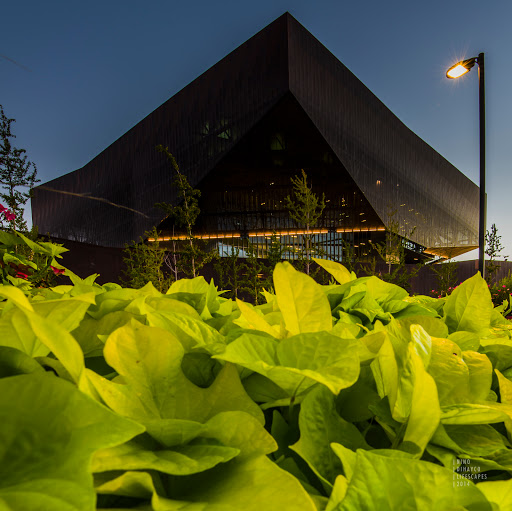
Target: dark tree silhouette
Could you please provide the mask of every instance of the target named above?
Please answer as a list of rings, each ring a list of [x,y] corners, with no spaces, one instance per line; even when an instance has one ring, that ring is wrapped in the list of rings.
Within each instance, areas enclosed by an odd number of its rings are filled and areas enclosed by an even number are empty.
[[[36,164],[27,160],[26,150],[17,148],[12,145],[11,139],[16,137],[12,133],[11,128],[11,124],[16,121],[7,117],[4,112],[2,105],[0,105],[0,200],[15,216],[10,222],[10,226],[16,229],[26,230],[27,226],[23,217],[24,207],[31,196],[31,190],[35,184],[40,181],[36,177],[37,173]]]

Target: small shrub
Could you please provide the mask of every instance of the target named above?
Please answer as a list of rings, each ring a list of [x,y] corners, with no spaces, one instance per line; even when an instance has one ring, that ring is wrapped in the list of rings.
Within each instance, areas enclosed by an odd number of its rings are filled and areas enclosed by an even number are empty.
[[[140,242],[130,245],[126,245],[123,255],[123,262],[125,266],[121,280],[123,285],[137,289],[144,287],[148,282],[152,282],[156,289],[162,292],[166,292],[172,282],[172,278],[164,273],[164,261],[166,257],[166,251],[160,247],[158,230],[154,227],[145,233],[145,238],[140,237]],[[148,242],[144,241],[148,238],[152,238],[156,241]]]

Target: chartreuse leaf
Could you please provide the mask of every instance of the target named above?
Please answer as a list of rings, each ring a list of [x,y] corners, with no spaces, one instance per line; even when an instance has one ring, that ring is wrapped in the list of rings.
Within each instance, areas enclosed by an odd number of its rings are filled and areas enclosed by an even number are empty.
[[[395,300],[402,300],[408,296],[408,293],[402,288],[394,284],[383,281],[375,276],[370,276],[365,282],[366,287],[371,297],[379,304]]]
[[[359,511],[363,509],[385,511],[392,511],[400,509],[417,510],[442,510],[465,509],[472,511],[492,511],[492,507],[485,497],[471,481],[464,480],[465,485],[458,487],[454,484],[454,475],[452,471],[435,464],[394,454],[390,456],[379,455],[379,451],[365,451],[360,449],[352,455],[350,464],[346,458],[346,450],[337,444],[333,444],[333,449],[342,459],[345,473],[349,467],[348,484],[344,498],[334,507],[328,508],[334,511]]]
[[[96,287],[99,289],[102,287],[94,283],[96,279],[100,274],[94,274],[90,275],[84,279],[83,279],[70,270],[66,268],[64,274],[71,280],[75,287],[83,286],[88,287]]]
[[[168,491],[170,497],[179,501],[182,507],[176,503],[173,509],[214,511],[231,510],[261,511],[261,509],[272,511],[316,511],[316,507],[313,501],[295,477],[280,468],[266,456],[254,456],[239,461],[235,459],[231,462],[217,467],[207,473],[201,473],[187,478],[178,485],[172,488],[172,492]],[[199,503],[204,507],[194,507]]]
[[[501,399],[501,403],[508,404],[512,404],[512,382],[502,374],[499,370],[496,369],[495,372],[498,378],[499,384],[499,388]]]
[[[472,456],[468,457],[469,463],[473,468],[472,470],[476,475],[475,479],[481,481],[490,477],[492,475],[486,475],[485,472],[498,470],[510,472],[512,471],[512,449],[506,448],[488,454],[484,457]]]
[[[441,422],[443,424],[459,425],[462,424],[491,424],[505,421],[509,416],[511,408],[503,405],[491,403],[487,404],[464,403],[442,407]]]
[[[362,330],[359,318],[358,319],[359,324],[354,323],[346,321],[340,317],[340,320],[336,322],[331,331],[332,334],[338,336],[342,338],[357,338],[361,336]],[[346,313],[339,311],[339,313],[345,315]]]
[[[0,345],[17,349],[32,357],[45,356],[50,352],[50,348],[45,345],[38,339],[30,325],[27,321],[23,310],[19,308],[12,308],[4,313],[0,318]]]
[[[117,477],[113,478],[107,474],[95,474],[95,489],[98,494],[105,494],[118,495],[127,497],[151,499],[153,497],[158,497],[152,476],[146,472],[128,471]],[[158,502],[153,502],[153,506],[158,506]]]
[[[440,420],[441,412],[438,397],[437,388],[433,378],[427,372],[424,365],[425,361],[424,357],[425,353],[419,355],[416,350],[420,343],[411,343],[409,346],[411,366],[411,372],[414,379],[412,397],[412,404],[410,413],[402,444],[399,446],[401,449],[416,455],[421,455],[438,427]]]
[[[411,325],[408,339],[405,331],[393,327],[390,337],[384,341],[378,356],[371,365],[380,398],[388,397],[391,414],[393,419],[403,424],[394,441],[394,446],[417,455],[422,453],[436,429],[439,423],[441,413],[436,385],[433,378],[427,372],[426,368],[430,368],[433,362],[433,340],[420,325]]]
[[[101,495],[112,495],[136,498],[139,503],[141,498],[152,502],[151,504],[139,506],[135,509],[142,511],[171,511],[176,509],[176,503],[160,495],[165,492],[157,475],[144,472],[127,471],[121,475],[113,478],[111,474],[99,474],[95,475],[95,487],[96,491],[100,496],[99,501],[101,501]]]
[[[371,362],[371,367],[375,380],[378,393],[381,398],[387,397],[389,402],[391,412],[393,413],[398,396],[399,369],[391,341],[386,337],[383,343],[376,359]],[[406,414],[402,411],[398,417],[403,420]]]
[[[457,403],[472,402],[469,378],[469,369],[463,359],[461,351],[458,345],[447,339],[432,338],[432,356],[430,365],[428,369],[429,373],[434,379],[438,388],[439,400],[442,405],[449,405]]]
[[[277,449],[277,445],[272,436],[268,433],[257,419],[245,412],[239,411],[220,412],[206,422],[206,429],[201,432],[199,436],[202,438],[209,438],[218,440],[224,445],[233,447],[239,450],[238,460],[248,457],[258,455],[266,455],[273,452]]]
[[[309,393],[302,401],[299,416],[300,440],[290,448],[300,455],[320,478],[329,494],[336,478],[341,472],[341,463],[330,447],[331,442],[341,443],[347,447],[354,450],[358,448],[370,448],[355,425],[342,419],[336,411],[335,402],[335,397],[326,387],[318,386]]]
[[[77,328],[71,332],[73,336],[79,344],[85,356],[87,356],[97,351],[102,353],[105,342],[109,335],[118,328],[127,324],[133,319],[137,319],[141,320],[144,318],[135,316],[131,313],[124,311],[114,311],[98,319],[86,316]]]
[[[84,357],[79,345],[65,328],[72,328],[82,318],[88,305],[88,301],[83,302],[79,300],[72,305],[69,309],[63,299],[63,308],[56,305],[43,311],[48,317],[43,317],[34,312],[32,306],[28,307],[21,302],[21,307],[8,310],[0,319],[0,345],[8,346],[19,350],[33,357],[46,355],[51,352],[62,364],[74,382],[79,383],[84,369]],[[67,317],[63,316],[63,309],[68,312]]]
[[[485,401],[488,397],[491,389],[492,377],[492,364],[486,355],[472,351],[461,351],[458,345],[447,339],[432,338],[432,357],[428,371],[434,377],[438,390],[440,403],[444,406],[460,403],[469,403]]]
[[[124,383],[111,382],[93,374],[89,374],[90,381],[105,403],[120,414],[143,421],[160,418],[167,419],[173,418],[200,422],[204,422],[218,413],[226,411],[245,411],[263,422],[263,415],[258,406],[248,397],[241,384],[235,367],[228,364],[223,368],[211,386],[204,389],[196,386],[185,377],[181,368],[184,350],[179,340],[170,332],[133,321],[111,333],[105,345],[104,352],[106,362],[122,376]]]
[[[96,306],[91,307],[88,311],[88,315],[98,320],[110,313],[117,311],[125,310],[136,315],[141,315],[145,313],[146,305],[146,300],[153,298],[160,298],[162,295],[150,282],[140,289],[122,288],[116,288],[106,291],[99,286],[86,286],[83,284],[75,285],[75,288],[81,288],[90,290],[90,292],[99,291],[96,297]],[[154,311],[153,306],[149,310]]]
[[[244,387],[250,397],[257,403],[265,403],[261,405],[262,409],[269,408],[273,406],[279,406],[274,403],[290,399],[289,394],[275,383],[271,380],[261,374],[255,372],[251,374],[243,380]],[[298,403],[297,398],[294,402]]]
[[[244,412],[221,412],[210,419],[204,424],[170,419],[147,422],[147,430],[153,439],[139,437],[125,444],[98,451],[93,459],[92,470],[96,472],[119,470],[156,470],[164,473],[183,476],[207,470],[220,463],[228,461],[236,456],[240,459],[256,455],[265,455],[276,450],[277,446],[273,439],[255,418]]]
[[[99,451],[94,456],[91,468],[92,472],[102,472],[118,470],[155,470],[167,474],[182,476],[204,471],[209,469],[222,462],[226,462],[238,455],[240,451],[238,449],[221,445],[217,442],[193,442],[188,444],[175,446],[171,449],[164,449],[154,442],[142,442],[141,438],[124,444]]]
[[[35,313],[51,322],[59,325],[67,331],[70,332],[77,328],[84,317],[90,305],[95,304],[95,297],[94,293],[89,293],[66,299],[61,298],[56,300],[37,301],[32,303]]]
[[[421,315],[414,316],[410,316],[391,321],[386,327],[387,331],[398,337],[410,338],[410,330],[412,325],[420,325],[425,332],[431,337],[444,338],[448,337],[448,328],[443,320],[434,317]]]
[[[236,302],[241,314],[239,318],[233,322],[242,328],[258,330],[266,333],[274,337],[279,337],[280,332],[280,328],[270,325],[261,311],[255,308],[251,305],[243,302],[237,299]]]
[[[371,364],[380,397],[388,396],[391,412],[394,419],[400,422],[405,422],[410,413],[412,402],[412,396],[414,388],[415,366],[413,355],[419,356],[424,364],[429,362],[431,352],[430,337],[419,326],[420,334],[411,336],[410,332],[400,336],[390,335],[384,341],[377,357]]]
[[[332,318],[329,302],[322,288],[309,276],[299,272],[288,262],[276,264],[273,276],[276,297],[286,328],[292,336],[301,333],[327,331],[332,330]]]
[[[14,348],[4,346],[0,346],[0,378],[4,378],[8,376],[13,376],[21,374],[28,374],[36,372],[40,372],[44,373],[44,370],[40,364],[31,357],[19,350]]]
[[[334,511],[345,497],[348,486],[348,481],[346,477],[342,475],[338,475],[336,479],[328,502],[326,506],[325,511]]]
[[[56,257],[61,258],[61,254],[69,251],[68,249],[63,246],[62,245],[49,242],[38,241],[38,244],[45,249],[48,254],[53,257]]]
[[[28,299],[21,290],[13,286],[7,285],[0,285],[0,296],[1,296],[9,300],[13,304],[19,308],[23,310],[33,311],[34,310]],[[7,310],[5,306],[2,311],[4,312]]]
[[[367,278],[361,278],[340,287],[346,289],[342,299],[337,306],[332,309],[332,314],[338,313],[338,311],[342,311],[353,316],[352,310],[365,296],[367,292],[367,288],[364,282],[369,279]]]
[[[341,391],[336,400],[336,407],[341,417],[347,421],[352,422],[360,422],[371,419],[374,414],[369,407],[377,404],[380,400],[370,366],[362,366],[360,375],[356,383],[350,387]]]
[[[49,255],[53,255],[50,250],[46,247],[44,247],[38,243],[28,238],[21,233],[16,231],[16,235],[21,238],[30,249],[35,253],[45,253]]]
[[[236,459],[216,467],[207,472],[188,476],[182,476],[171,481],[162,488],[158,487],[148,474],[128,472],[115,479],[104,482],[96,487],[99,493],[108,493],[130,497],[151,499],[154,511],[227,511],[236,510],[259,511],[263,509],[271,511],[317,511],[315,504],[296,478],[280,468],[265,456],[251,456],[245,459]]]
[[[213,313],[219,310],[221,304],[219,298],[219,294],[212,280],[209,285],[202,276],[191,279],[181,279],[174,282],[167,291],[167,294],[176,299],[187,298],[183,295],[197,296],[200,300],[194,300],[194,304],[197,311],[203,320],[211,319]]]
[[[172,332],[179,340],[187,352],[199,347],[215,350],[218,345],[225,345],[224,337],[217,331],[202,320],[200,318],[194,310],[195,316],[178,312],[162,311],[147,314],[147,319],[148,325],[162,328]]]
[[[320,266],[334,277],[339,284],[344,284],[351,281],[356,279],[356,276],[354,272],[349,272],[349,270],[339,263],[329,260],[325,259],[313,258],[314,261]]]
[[[503,511],[512,509],[512,480],[509,480],[503,481],[487,481],[478,483],[477,488],[484,494],[487,499],[493,506],[496,511]]]
[[[457,425],[450,425],[446,424],[439,427],[432,439],[432,443],[436,445],[450,450],[457,455],[462,456],[487,456],[506,449],[509,447],[509,441],[493,427],[487,424]]]
[[[487,400],[490,392],[491,392],[492,378],[492,365],[488,357],[484,354],[473,351],[462,351],[462,357],[469,371],[469,387],[470,397],[472,401],[477,402]]]
[[[437,337],[445,337],[454,342],[459,346],[462,351],[470,350],[477,351],[480,345],[480,336],[474,332],[457,331],[447,335]]]
[[[376,318],[387,321],[391,319],[391,314],[384,314],[383,310],[381,306],[376,300],[371,297],[370,293],[366,292],[357,302],[354,306],[350,308],[350,313],[358,315],[368,322],[373,323]]]
[[[52,375],[34,373],[0,379],[0,489],[0,501],[6,505],[6,509],[32,511],[47,509],[54,511],[93,511],[95,507],[95,498],[89,465],[92,454],[98,449],[119,444],[128,440],[143,431],[144,427],[118,416],[84,395],[71,384]]]
[[[215,358],[235,363],[267,377],[292,396],[299,394],[318,382],[325,386],[335,394],[354,383],[357,379],[360,367],[359,362],[357,341],[353,339],[341,339],[326,332],[302,334],[278,341],[272,338],[250,334],[244,334],[228,345],[223,353],[213,356]]]
[[[77,341],[60,325],[29,311],[23,311],[26,319],[37,339],[50,349],[50,350],[62,364],[75,383],[80,385],[85,366],[83,353]]]
[[[504,373],[512,369],[512,341],[507,344],[503,343],[499,343],[487,344],[483,347],[483,351],[488,358],[491,362],[494,368],[499,370]],[[493,340],[488,340],[491,342]]]
[[[199,320],[201,319],[197,311],[187,303],[176,300],[167,295],[162,295],[160,296],[148,296],[146,300],[148,305],[152,307],[155,311],[165,313],[163,312],[177,313],[192,317],[193,318]]]
[[[207,425],[194,421],[178,419],[156,419],[144,421],[146,429],[150,436],[166,447],[172,447],[177,445],[186,444],[199,436],[208,429]]]
[[[491,297],[486,281],[478,273],[457,287],[448,298],[444,306],[444,318],[450,332],[460,331],[479,332],[490,327],[491,316],[493,309]]]

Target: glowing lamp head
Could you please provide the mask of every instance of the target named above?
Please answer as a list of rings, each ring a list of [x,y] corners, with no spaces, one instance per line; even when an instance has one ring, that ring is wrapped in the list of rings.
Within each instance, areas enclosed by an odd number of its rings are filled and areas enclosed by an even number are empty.
[[[454,79],[458,78],[463,75],[467,73],[474,65],[476,61],[476,57],[471,59],[465,60],[457,63],[449,68],[446,73],[447,78]]]
[[[460,64],[458,64],[453,67],[450,68],[446,73],[448,78],[454,79],[459,77],[469,72],[469,69]]]

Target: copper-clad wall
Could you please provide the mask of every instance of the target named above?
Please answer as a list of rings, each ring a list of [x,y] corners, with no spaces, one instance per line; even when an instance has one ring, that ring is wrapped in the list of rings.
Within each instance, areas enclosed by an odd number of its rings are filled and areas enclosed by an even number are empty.
[[[54,180],[36,188],[32,201],[33,221],[42,233],[49,233],[56,237],[81,241],[106,246],[122,246],[162,220],[162,212],[152,206],[157,202],[172,201],[174,197],[170,182],[172,171],[165,159],[155,148],[158,144],[167,145],[194,186],[215,164],[288,90],[286,17],[281,17],[231,53],[154,111],[81,169]],[[103,199],[82,198],[75,194]]]
[[[390,211],[397,210],[391,221],[396,221],[409,233],[415,229],[411,239],[426,247],[477,246],[479,188],[409,129],[369,90],[315,38],[294,19],[289,16],[289,67],[290,89],[381,218],[386,222]]]

